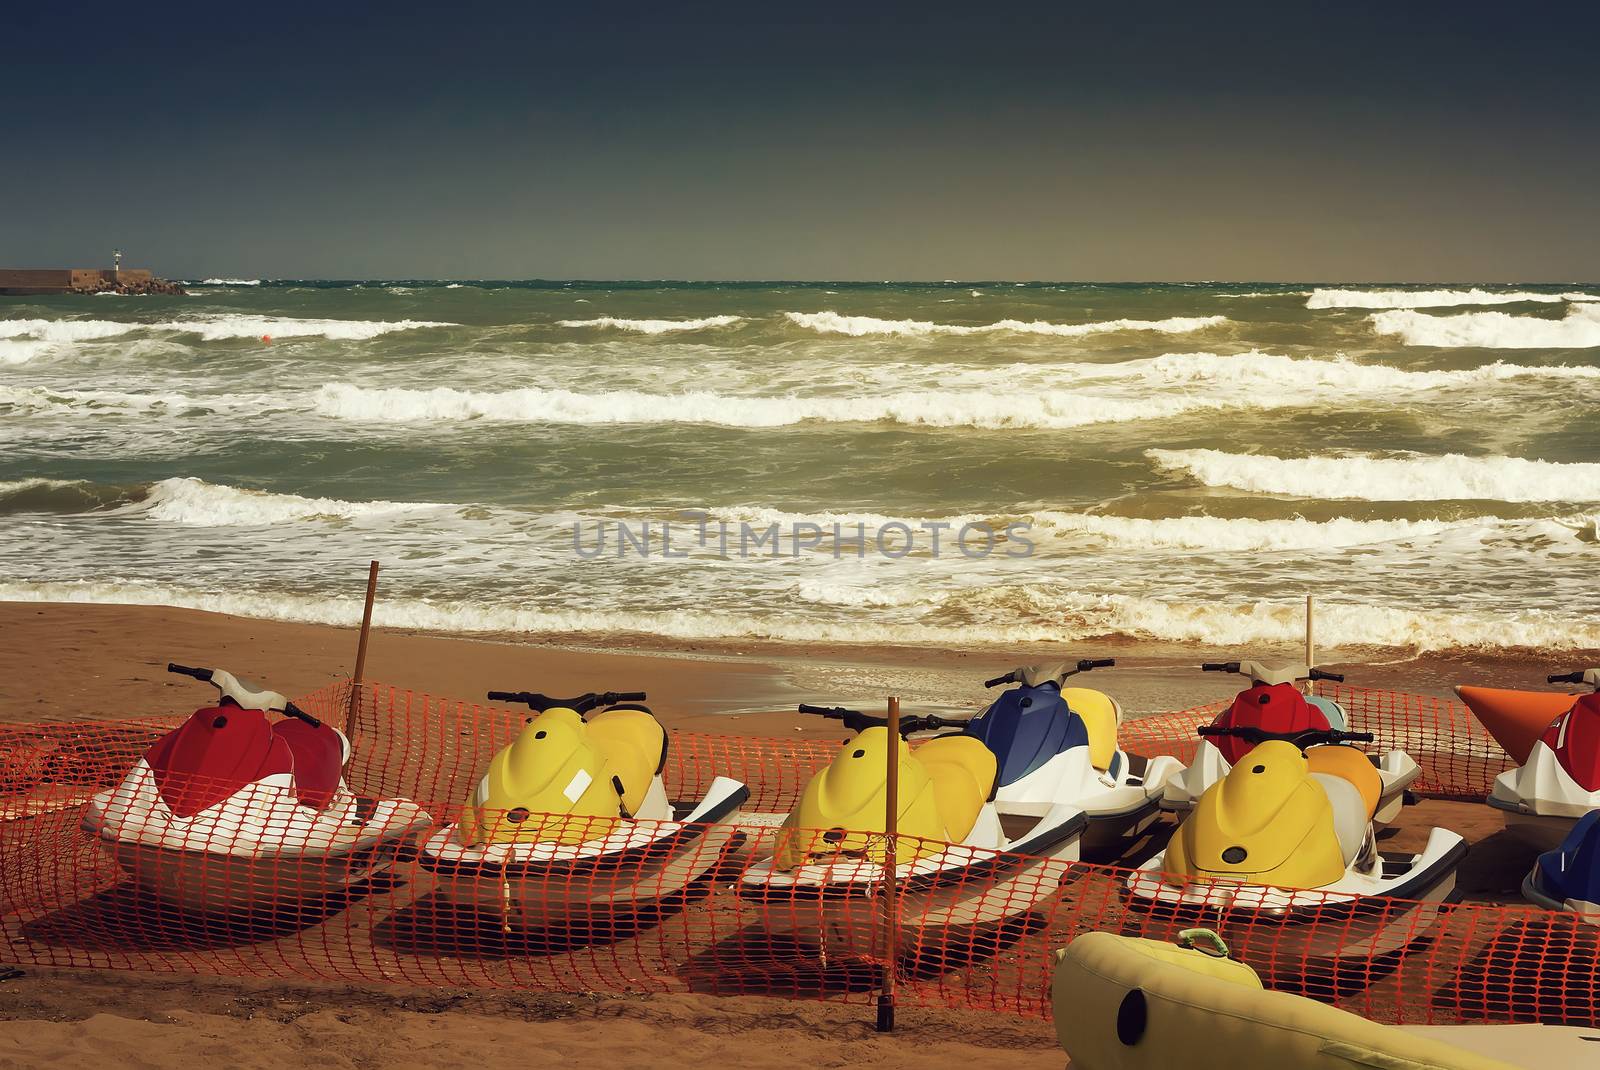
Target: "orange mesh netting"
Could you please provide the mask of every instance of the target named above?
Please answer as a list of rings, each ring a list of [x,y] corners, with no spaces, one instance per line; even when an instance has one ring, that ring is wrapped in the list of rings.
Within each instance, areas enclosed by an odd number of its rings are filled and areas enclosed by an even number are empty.
[[[662,777],[679,808],[729,797],[723,777],[744,782],[749,793],[728,822],[715,825],[600,820],[564,830],[567,846],[467,846],[453,827],[491,756],[511,739],[527,716],[370,684],[360,692],[345,794],[319,813],[301,813],[291,837],[251,838],[261,816],[283,813],[285,786],[248,789],[207,829],[175,823],[118,824],[137,802],[141,782],[106,796],[177,718],[0,729],[0,917],[13,960],[37,964],[448,986],[511,986],[573,991],[681,991],[869,1001],[884,969],[886,932],[877,865],[864,860],[849,892],[821,896],[763,876],[782,817],[838,744],[675,732]],[[898,902],[895,969],[902,1002],[1047,1015],[1052,950],[1096,928],[1169,940],[1194,923],[1214,928],[1275,986],[1314,995],[1380,1021],[1541,1021],[1590,1024],[1600,1019],[1600,931],[1571,916],[1517,906],[1370,899],[1358,905],[1304,892],[1286,914],[1236,915],[1138,898],[1130,889],[1131,870],[1061,858],[978,851],[900,839],[901,858],[913,856]],[[1465,798],[1482,795],[1507,758],[1457,705],[1443,701],[1342,687],[1327,692],[1347,706],[1353,726],[1378,732],[1380,745],[1406,747],[1422,765],[1421,792]],[[1220,706],[1128,722],[1124,746],[1144,755],[1192,753],[1195,728]],[[312,715],[342,725],[349,691],[336,685],[300,703]],[[478,815],[495,830],[531,819],[515,811]]]

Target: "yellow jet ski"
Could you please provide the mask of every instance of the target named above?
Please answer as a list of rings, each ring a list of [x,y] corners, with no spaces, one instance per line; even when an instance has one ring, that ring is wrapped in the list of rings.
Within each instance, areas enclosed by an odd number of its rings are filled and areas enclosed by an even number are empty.
[[[1206,791],[1165,848],[1126,880],[1125,892],[1131,910],[1192,923],[1209,919],[1220,927],[1271,925],[1270,935],[1256,937],[1271,947],[1275,962],[1293,974],[1311,960],[1366,960],[1400,951],[1425,934],[1437,917],[1440,904],[1453,896],[1457,869],[1468,848],[1461,835],[1434,827],[1420,854],[1380,853],[1372,826],[1383,788],[1378,772],[1359,748],[1324,745],[1371,740],[1371,734],[1311,729],[1284,741],[1253,727],[1206,727],[1201,734],[1239,737],[1257,745],[1222,779]],[[1382,897],[1417,901],[1409,904],[1388,903]]]
[[[1387,1026],[1298,995],[1267,990],[1252,967],[1228,957],[1228,948],[1215,933],[1204,929],[1183,931],[1177,944],[1089,931],[1058,952],[1051,995],[1057,1036],[1074,1070],[1236,1070],[1240,1067],[1281,1067],[1299,1070],[1353,1070],[1378,1067],[1415,1070],[1502,1070],[1592,1066],[1600,1056],[1600,1029],[1523,1024],[1432,1026]]]
[[[775,855],[748,867],[738,887],[740,899],[760,906],[768,930],[827,953],[882,955],[887,773],[891,745],[897,752],[898,803],[896,850],[898,945],[910,956],[1003,928],[1054,894],[1067,862],[1076,861],[1088,818],[1076,805],[1056,804],[1011,841],[993,804],[998,777],[996,756],[980,739],[959,733],[943,735],[909,746],[903,734],[961,727],[965,722],[932,716],[900,718],[902,738],[890,739],[885,719],[842,708],[800,706],[800,711],[840,720],[857,734],[845,741],[836,758],[809,781],[798,804],[777,831]]]
[[[535,693],[490,692],[490,700],[523,702],[536,712],[513,742],[496,754],[455,824],[447,825],[425,842],[418,861],[436,876],[439,896],[520,929],[537,929],[609,915],[638,914],[689,889],[738,846],[738,832],[730,823],[749,794],[745,785],[728,777],[715,777],[704,798],[681,813],[672,806],[662,780],[668,742],[664,729],[642,701],[644,693],[591,693],[573,698],[553,698]]]

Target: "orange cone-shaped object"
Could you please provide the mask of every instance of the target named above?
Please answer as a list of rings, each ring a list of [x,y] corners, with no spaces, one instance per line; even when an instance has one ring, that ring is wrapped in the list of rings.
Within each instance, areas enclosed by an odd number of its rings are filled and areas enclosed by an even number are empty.
[[[1526,762],[1533,746],[1552,722],[1572,708],[1579,696],[1569,693],[1539,692],[1459,685],[1454,688],[1457,695],[1497,741],[1519,765]]]

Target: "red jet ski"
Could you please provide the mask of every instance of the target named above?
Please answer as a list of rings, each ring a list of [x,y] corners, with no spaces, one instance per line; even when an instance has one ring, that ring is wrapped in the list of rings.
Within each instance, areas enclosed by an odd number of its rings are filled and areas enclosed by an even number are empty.
[[[1349,727],[1344,709],[1329,697],[1303,694],[1297,683],[1321,680],[1343,682],[1343,676],[1301,663],[1270,665],[1257,661],[1202,664],[1202,671],[1237,673],[1250,679],[1252,686],[1238,693],[1230,706],[1211,722],[1212,729],[1252,729],[1248,739],[1292,739],[1308,732],[1345,732]],[[1168,779],[1161,798],[1162,809],[1187,814],[1209,787],[1219,782],[1256,744],[1243,737],[1224,734],[1204,735],[1191,764]],[[1373,824],[1381,826],[1394,821],[1405,801],[1405,791],[1421,772],[1416,762],[1400,749],[1369,758],[1378,771],[1381,789]]]
[[[291,906],[335,893],[386,868],[400,848],[433,823],[431,817],[408,799],[380,800],[353,795],[341,776],[352,751],[344,734],[304,712],[277,692],[257,690],[224,670],[168,665],[169,671],[213,684],[222,695],[217,705],[201,709],[150,747],[118,786],[98,793],[86,804],[81,827],[97,836],[139,888],[183,908],[211,914],[251,913]]]

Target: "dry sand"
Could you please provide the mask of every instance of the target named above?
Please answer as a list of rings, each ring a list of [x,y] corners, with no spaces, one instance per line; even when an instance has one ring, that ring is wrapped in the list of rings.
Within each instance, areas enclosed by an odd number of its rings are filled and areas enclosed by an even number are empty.
[[[366,1068],[475,1064],[486,1068],[555,1065],[578,1058],[605,1065],[704,1066],[955,1066],[1060,1067],[1064,1060],[1048,1024],[958,1011],[903,1010],[894,1036],[875,1035],[869,1008],[759,999],[675,995],[644,998],[283,987],[253,982],[33,968],[0,986],[0,1066],[167,1066],[205,1060],[220,1066],[310,1065]],[[673,650],[642,637],[626,650],[602,651],[576,636],[557,642],[495,641],[379,631],[371,645],[366,677],[442,696],[475,698],[490,688],[539,690],[554,694],[641,688],[669,726],[707,731],[838,737],[838,727],[789,714],[797,700],[874,704],[893,691],[924,707],[970,709],[982,698],[981,680],[1018,664],[1081,656],[1117,656],[1124,664],[1100,679],[1132,710],[1151,711],[1192,705],[1231,694],[1238,680],[1195,673],[1195,661],[1228,652],[1118,643],[1093,648],[953,652],[701,644]],[[0,603],[0,721],[89,720],[189,711],[207,698],[204,686],[164,673],[167,661],[221,667],[294,696],[350,674],[357,644],[350,630],[150,607]],[[1469,898],[1509,899],[1528,863],[1496,834],[1500,821],[1485,808],[1430,801],[1412,811],[1394,846],[1406,845],[1437,822],[1481,841],[1460,876]],[[1440,695],[1457,680],[1536,687],[1553,664],[1504,658],[1432,657],[1380,666],[1346,666],[1352,682]],[[1287,659],[1299,652],[1287,648],[1252,653]]]

